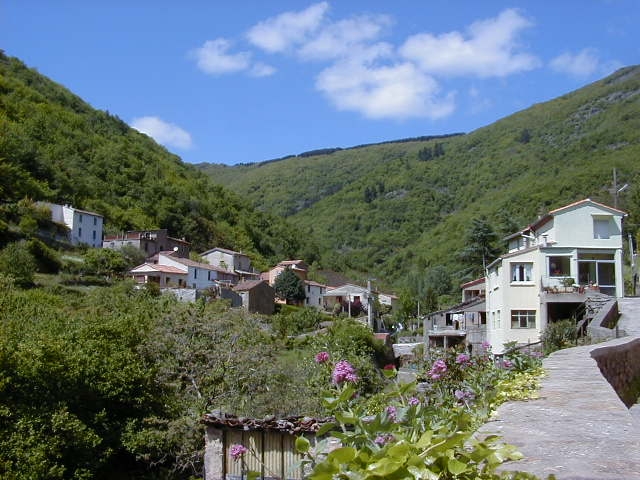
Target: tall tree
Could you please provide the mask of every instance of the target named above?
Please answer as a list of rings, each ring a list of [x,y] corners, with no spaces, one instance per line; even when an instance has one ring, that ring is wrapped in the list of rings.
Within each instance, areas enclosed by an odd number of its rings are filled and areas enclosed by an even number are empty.
[[[306,298],[306,295],[303,282],[290,268],[285,268],[277,277],[274,284],[275,293],[278,298],[286,301],[287,304],[294,304],[298,303]]]
[[[486,265],[496,258],[499,252],[497,245],[498,236],[484,215],[473,220],[466,233],[465,240],[465,247],[460,251],[459,256],[460,260],[465,264],[466,268],[464,272],[465,276],[474,277],[483,276]]]

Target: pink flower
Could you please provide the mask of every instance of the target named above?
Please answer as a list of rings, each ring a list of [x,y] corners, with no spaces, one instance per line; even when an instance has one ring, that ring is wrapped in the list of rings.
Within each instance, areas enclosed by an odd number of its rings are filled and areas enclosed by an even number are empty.
[[[462,403],[466,403],[475,399],[475,395],[473,392],[464,390],[455,390],[454,395],[457,400]]]
[[[428,373],[428,376],[433,379],[436,380],[442,377],[442,376],[447,370],[447,366],[444,360],[440,359],[434,362],[431,368]]]
[[[411,397],[408,402],[410,406],[416,406],[420,405],[420,401],[419,399],[415,397]]]
[[[385,444],[395,440],[394,436],[390,434],[385,434],[387,435],[378,435],[374,441],[377,445],[381,446],[385,445]]]
[[[490,350],[491,348],[491,344],[487,341],[483,341],[482,344],[482,348],[485,350]]]
[[[397,410],[395,406],[389,406],[387,407],[386,408],[386,412],[389,418],[392,422],[396,422],[396,418]]]
[[[315,362],[321,364],[328,362],[330,357],[328,352],[324,351],[317,353],[315,357]]]
[[[506,358],[503,362],[503,366],[506,368],[511,368],[513,366],[513,362],[512,362]]]
[[[456,358],[455,362],[458,364],[465,365],[469,364],[470,362],[470,356],[464,353],[460,353]]]
[[[248,452],[248,449],[244,446],[240,444],[235,444],[230,447],[229,451],[229,455],[236,461],[242,457],[242,456]]]
[[[358,377],[353,366],[349,362],[345,360],[340,360],[335,366],[332,375],[333,382],[336,384],[340,384],[346,381],[354,383],[358,381]]]

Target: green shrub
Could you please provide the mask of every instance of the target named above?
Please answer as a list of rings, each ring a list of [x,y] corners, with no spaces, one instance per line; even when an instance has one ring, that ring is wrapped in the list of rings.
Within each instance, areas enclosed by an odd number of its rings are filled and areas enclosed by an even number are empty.
[[[29,286],[33,284],[33,277],[37,266],[35,258],[30,252],[27,246],[23,241],[19,243],[10,243],[0,251],[0,272],[4,273],[10,276],[14,279],[16,285],[24,287]]]
[[[61,270],[62,263],[57,252],[38,239],[32,239],[27,242],[27,248],[34,257],[37,265],[37,271],[41,273],[49,273],[56,274]]]
[[[544,347],[545,354],[548,354],[557,350],[574,346],[577,339],[577,332],[575,322],[569,319],[566,319],[548,324],[541,336]]]

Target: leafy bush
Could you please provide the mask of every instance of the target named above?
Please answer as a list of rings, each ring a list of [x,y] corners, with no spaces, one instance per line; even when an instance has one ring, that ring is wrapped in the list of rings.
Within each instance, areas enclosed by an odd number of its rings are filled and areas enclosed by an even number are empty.
[[[557,350],[574,346],[577,339],[577,332],[575,322],[569,319],[564,319],[553,323],[549,323],[540,336],[544,346],[545,355]]]
[[[38,239],[32,239],[27,242],[27,247],[32,255],[33,255],[37,265],[37,272],[56,274],[61,270],[62,263],[57,252]]]
[[[10,243],[0,251],[0,272],[13,277],[16,285],[24,287],[29,286],[33,284],[33,278],[37,265],[34,257],[29,250],[28,246],[23,242],[17,243]]]
[[[276,314],[271,317],[271,323],[274,330],[281,337],[289,336],[311,331],[317,329],[324,318],[323,314],[315,308],[308,307],[290,310],[287,314],[286,309],[282,309],[280,313]]]

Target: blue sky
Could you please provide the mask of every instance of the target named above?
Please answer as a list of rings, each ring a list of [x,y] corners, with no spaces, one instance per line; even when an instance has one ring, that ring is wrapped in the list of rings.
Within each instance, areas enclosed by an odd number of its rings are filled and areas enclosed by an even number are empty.
[[[237,163],[262,161],[320,148],[343,147],[409,137],[471,131],[539,102],[547,101],[605,76],[620,67],[640,63],[640,0],[538,0],[534,1],[460,0],[303,2],[299,1],[169,1],[5,0],[0,3],[0,48],[73,91],[97,108],[109,111],[150,136],[187,162]]]

